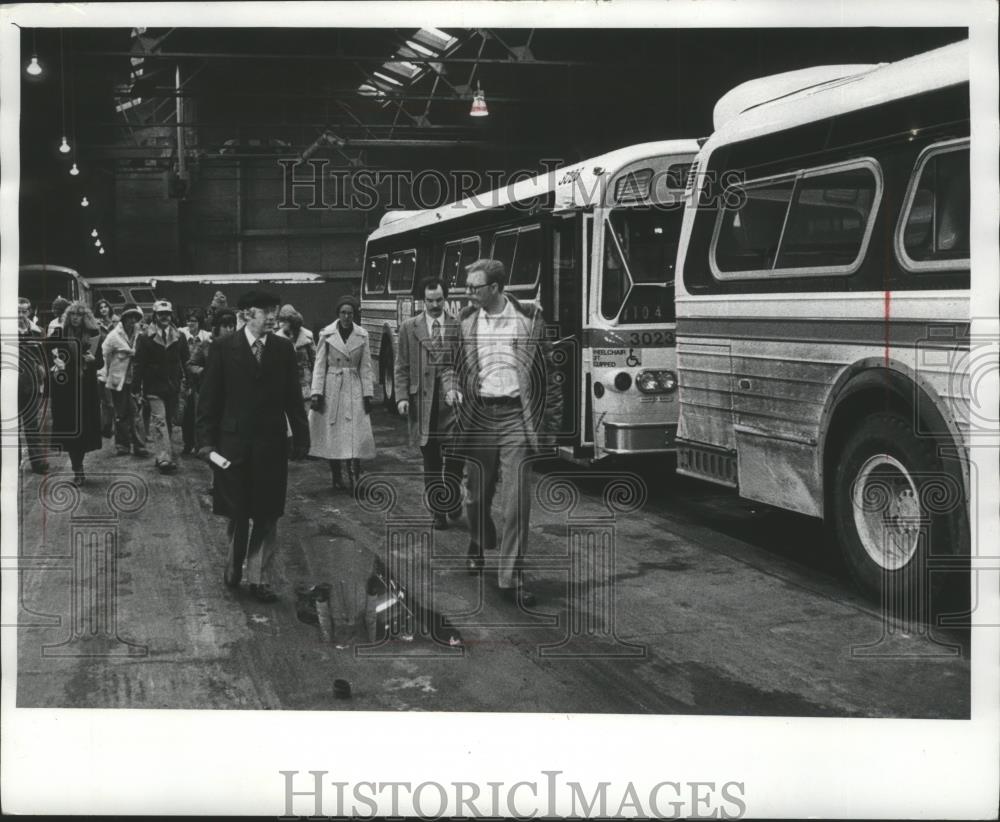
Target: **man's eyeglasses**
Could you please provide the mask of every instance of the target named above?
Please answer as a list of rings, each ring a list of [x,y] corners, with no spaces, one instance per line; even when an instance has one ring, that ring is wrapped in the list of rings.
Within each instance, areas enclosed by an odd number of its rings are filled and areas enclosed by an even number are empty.
[[[484,283],[479,285],[467,284],[466,288],[467,292],[478,292],[480,289],[488,287],[491,283]]]

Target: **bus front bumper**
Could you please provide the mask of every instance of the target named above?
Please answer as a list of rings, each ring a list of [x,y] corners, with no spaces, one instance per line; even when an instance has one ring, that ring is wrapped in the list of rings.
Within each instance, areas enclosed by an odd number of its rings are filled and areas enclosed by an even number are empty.
[[[649,424],[630,424],[607,423],[603,426],[605,434],[605,443],[603,449],[607,454],[618,454],[623,455],[673,452],[676,448],[675,444],[677,428],[676,424],[653,423]]]

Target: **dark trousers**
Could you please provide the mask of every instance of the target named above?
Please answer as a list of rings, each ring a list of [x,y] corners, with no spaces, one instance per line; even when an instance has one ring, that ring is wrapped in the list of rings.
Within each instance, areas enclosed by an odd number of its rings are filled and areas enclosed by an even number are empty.
[[[183,444],[185,449],[195,449],[195,431],[196,405],[198,393],[197,390],[191,390],[186,397],[186,402],[182,419],[182,428]]]
[[[126,385],[119,391],[111,391],[115,416],[115,440],[116,448],[127,451],[133,448],[145,448],[144,439],[140,434],[138,429],[139,421],[137,417],[137,404],[131,392],[131,385]]]
[[[436,381],[429,419],[428,443],[420,447],[423,463],[425,496],[433,513],[443,515],[460,512],[462,507],[461,486],[462,473],[464,460],[449,453],[447,449],[450,432],[442,431],[439,422],[439,410],[440,394],[439,385]],[[411,394],[409,407],[419,414],[419,397]],[[434,485],[444,483],[444,489],[434,490]]]
[[[45,462],[45,453],[41,430],[41,420],[43,408],[44,397],[37,392],[19,391],[18,396],[18,410],[21,434],[24,438],[27,449],[29,459],[33,467],[41,467]]]
[[[229,567],[237,568],[246,563],[246,579],[251,584],[268,583],[268,571],[277,550],[277,517],[254,519],[252,525],[249,518],[228,519],[227,528],[229,540],[227,563]]]

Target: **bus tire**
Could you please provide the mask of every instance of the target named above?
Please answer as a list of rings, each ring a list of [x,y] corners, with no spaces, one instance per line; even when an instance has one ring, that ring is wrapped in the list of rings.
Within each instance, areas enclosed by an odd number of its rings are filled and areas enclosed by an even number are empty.
[[[891,613],[924,620],[944,605],[945,582],[954,582],[953,574],[928,571],[928,557],[962,553],[964,506],[961,479],[947,471],[936,454],[936,440],[916,437],[908,420],[897,413],[883,412],[869,415],[846,440],[833,473],[832,503],[834,532],[851,575],[863,592],[888,608]]]
[[[380,381],[383,393],[384,407],[392,413],[396,410],[394,387],[394,358],[391,343],[388,339],[383,339],[380,349]]]

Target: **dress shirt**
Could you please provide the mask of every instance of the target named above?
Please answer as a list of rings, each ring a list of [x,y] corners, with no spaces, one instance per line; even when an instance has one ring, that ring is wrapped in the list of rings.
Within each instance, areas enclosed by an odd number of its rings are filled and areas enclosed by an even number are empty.
[[[266,345],[267,333],[262,334],[259,338],[254,337],[252,333],[249,331],[248,327],[244,325],[243,329],[248,342],[252,350],[254,344],[257,339],[261,339],[262,346]]]
[[[505,298],[505,307],[499,314],[491,315],[481,308],[477,320],[477,345],[480,363],[480,394],[484,397],[508,397],[513,398],[519,396],[519,386],[514,345],[517,323],[515,311],[512,303]]]

